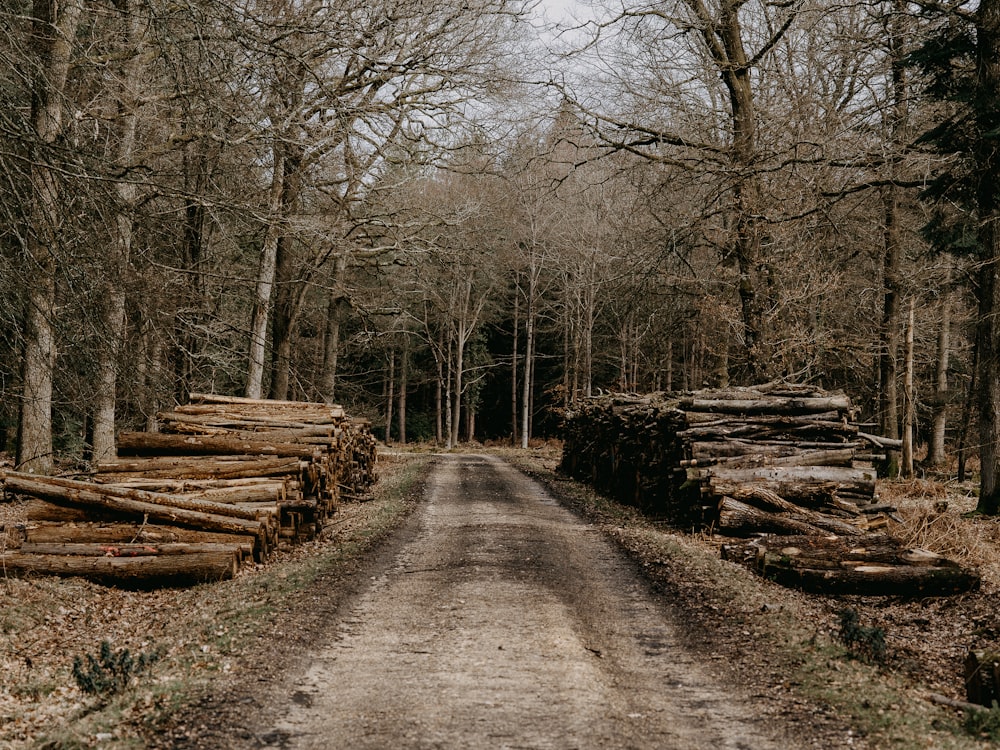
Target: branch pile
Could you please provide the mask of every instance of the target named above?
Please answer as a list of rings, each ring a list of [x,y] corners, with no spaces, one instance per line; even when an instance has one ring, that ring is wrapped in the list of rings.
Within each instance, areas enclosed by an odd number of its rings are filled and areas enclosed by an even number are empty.
[[[683,527],[695,527],[735,537],[756,537],[754,545],[766,551],[784,535],[808,537],[860,538],[886,526],[895,509],[877,503],[871,451],[894,447],[891,441],[862,433],[852,421],[851,401],[843,394],[788,384],[772,384],[755,388],[698,391],[684,394],[610,395],[588,399],[566,417],[561,470],[621,502]],[[830,545],[828,562],[856,568]],[[894,575],[884,571],[890,563],[883,559],[874,575],[891,581]],[[891,565],[902,568],[911,565],[902,549]],[[927,576],[931,566],[920,565],[916,577]],[[830,579],[801,573],[800,581]],[[883,534],[881,545],[898,545]]]
[[[375,441],[364,421],[347,419],[341,407],[299,402],[258,400],[193,393],[190,404],[159,415],[162,433],[121,433],[118,443],[119,460],[98,464],[95,473],[82,480],[7,473],[1,479],[6,492],[29,497],[28,522],[20,548],[0,555],[0,563],[6,570],[85,576],[101,581],[138,585],[175,584],[232,577],[245,558],[264,562],[280,542],[291,543],[314,538],[342,499],[364,499],[375,480]]]

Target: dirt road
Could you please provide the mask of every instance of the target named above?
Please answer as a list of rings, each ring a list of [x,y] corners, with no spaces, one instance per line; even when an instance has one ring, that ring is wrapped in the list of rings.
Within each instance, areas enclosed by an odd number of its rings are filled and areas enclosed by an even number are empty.
[[[290,676],[268,703],[279,720],[258,735],[272,748],[591,748],[789,748],[789,741],[772,739],[728,687],[713,682],[677,641],[670,614],[660,607],[628,563],[596,531],[556,504],[538,485],[495,457],[450,455],[441,459],[429,482],[427,500],[418,512],[419,531],[384,574],[358,599],[327,643],[319,644],[307,672]]]

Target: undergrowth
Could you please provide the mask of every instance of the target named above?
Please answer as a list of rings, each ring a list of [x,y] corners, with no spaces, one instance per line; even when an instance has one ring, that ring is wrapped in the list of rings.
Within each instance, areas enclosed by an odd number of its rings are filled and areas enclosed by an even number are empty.
[[[160,652],[142,653],[136,659],[127,648],[114,651],[107,640],[101,642],[98,657],[88,653],[83,657],[75,656],[71,673],[82,692],[105,700],[125,690],[133,678],[141,676],[160,658]]]
[[[884,629],[876,626],[866,626],[861,624],[858,612],[849,608],[844,608],[837,613],[840,619],[840,630],[838,636],[841,642],[853,657],[868,664],[883,665],[887,657],[887,648]]]

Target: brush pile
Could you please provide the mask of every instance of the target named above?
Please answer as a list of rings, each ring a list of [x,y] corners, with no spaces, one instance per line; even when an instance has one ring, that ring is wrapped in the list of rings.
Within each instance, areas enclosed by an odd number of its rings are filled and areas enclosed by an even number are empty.
[[[118,442],[118,460],[98,464],[93,474],[75,478],[52,478],[8,472],[1,477],[5,492],[30,498],[19,548],[0,555],[0,563],[6,570],[84,576],[107,582],[137,585],[177,584],[232,577],[245,559],[265,562],[279,544],[313,539],[342,500],[365,499],[375,479],[375,442],[365,422],[348,419],[341,407],[301,402],[259,400],[192,393],[190,404],[160,414],[161,433],[121,433]]]
[[[871,463],[884,449],[896,447],[893,441],[862,433],[854,422],[850,400],[844,394],[787,384],[771,384],[754,388],[698,391],[680,394],[610,395],[589,399],[566,416],[561,470],[592,485],[599,491],[648,514],[686,528],[698,528],[731,537],[754,538],[753,548],[767,550],[783,536],[860,539],[887,527],[896,509],[876,501],[876,473]],[[872,576],[893,579],[887,556],[879,566],[865,568]],[[826,546],[830,565],[845,563],[837,545]],[[900,554],[892,564],[906,567],[921,556]],[[831,579],[826,576],[801,575],[800,581]],[[756,562],[757,552],[745,549],[741,556]],[[799,559],[805,566],[816,564],[813,556]],[[886,587],[873,584],[866,587],[874,591]],[[882,534],[883,546],[894,542]],[[846,588],[865,588],[847,581]],[[858,567],[845,561],[852,572]]]

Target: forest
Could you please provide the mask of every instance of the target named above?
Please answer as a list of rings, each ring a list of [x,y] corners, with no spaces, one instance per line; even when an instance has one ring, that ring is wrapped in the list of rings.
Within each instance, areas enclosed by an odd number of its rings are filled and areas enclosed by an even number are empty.
[[[0,13],[0,442],[22,470],[48,473],[59,460],[84,464],[113,457],[118,430],[155,429],[156,412],[184,403],[192,391],[343,404],[389,441],[506,441],[520,444],[558,434],[560,413],[600,391],[646,392],[760,383],[776,379],[846,391],[874,432],[901,440],[926,467],[973,455],[982,468],[980,509],[998,511],[1000,284],[1000,0],[876,0],[836,4],[819,0],[588,0],[573,19],[550,24],[534,0],[5,0]]]

